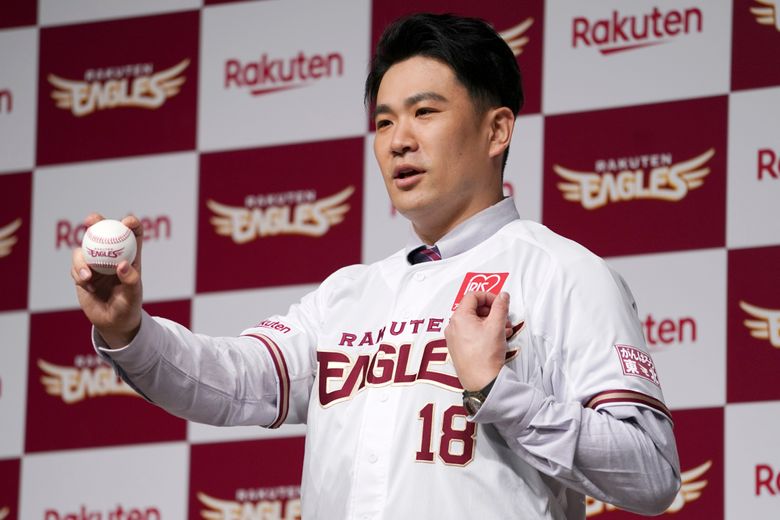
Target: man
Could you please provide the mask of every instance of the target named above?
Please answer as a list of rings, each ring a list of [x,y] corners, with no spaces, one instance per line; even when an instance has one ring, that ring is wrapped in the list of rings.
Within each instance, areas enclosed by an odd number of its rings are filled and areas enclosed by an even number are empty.
[[[141,309],[140,250],[134,265],[120,264],[117,278],[97,278],[75,253],[73,273],[82,307],[95,326],[94,342],[127,382],[153,402],[184,418],[220,425],[255,424],[276,427],[287,421],[308,423],[302,491],[304,519],[486,518],[551,519],[584,518],[584,494],[640,513],[659,514],[672,502],[679,487],[679,466],[670,420],[644,341],[632,297],[624,283],[590,252],[537,224],[519,220],[513,201],[502,196],[502,171],[522,95],[516,61],[506,44],[483,22],[446,15],[416,15],[393,23],[381,38],[366,85],[366,98],[375,109],[376,134],[374,148],[392,204],[412,222],[416,239],[407,248],[375,264],[350,266],[337,271],[285,315],[274,317],[286,330],[253,327],[237,338],[212,338],[194,334],[173,322],[147,316]],[[140,223],[131,216],[124,221],[141,237]]]

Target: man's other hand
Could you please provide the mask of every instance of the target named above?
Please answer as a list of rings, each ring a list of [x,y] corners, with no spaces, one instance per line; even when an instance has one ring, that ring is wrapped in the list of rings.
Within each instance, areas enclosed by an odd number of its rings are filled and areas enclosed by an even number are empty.
[[[83,258],[80,247],[74,248],[72,255],[72,264],[71,275],[75,282],[79,303],[86,316],[92,323],[108,345],[113,348],[123,347],[132,341],[140,327],[141,319],[142,288],[141,277],[141,256],[143,237],[143,226],[135,216],[128,216],[121,220],[135,234],[137,245],[136,257],[132,264],[124,261],[118,265],[116,275],[105,275],[92,271]],[[103,219],[101,215],[92,213],[84,221],[88,227]]]

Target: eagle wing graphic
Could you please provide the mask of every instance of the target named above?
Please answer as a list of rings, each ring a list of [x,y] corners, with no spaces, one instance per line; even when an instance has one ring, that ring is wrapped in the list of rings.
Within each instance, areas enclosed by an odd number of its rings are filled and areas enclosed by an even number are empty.
[[[770,339],[770,325],[772,321],[780,319],[780,314],[776,311],[755,306],[740,300],[739,304],[743,311],[757,319],[749,320],[744,320],[743,324],[750,330],[750,334],[755,338],[765,340]]]
[[[697,499],[701,496],[701,492],[708,484],[708,480],[696,480],[710,469],[713,461],[708,461],[697,467],[682,473],[681,476],[682,485],[672,504],[668,507],[667,512],[678,512],[684,505]]]
[[[12,235],[20,228],[22,222],[22,218],[18,218],[0,229],[0,258],[10,255],[13,246],[18,240],[18,238]]]
[[[233,501],[223,500],[214,498],[201,492],[197,492],[197,497],[209,510],[201,510],[201,516],[207,520],[230,520],[239,518],[241,512],[239,503]]]
[[[48,81],[57,89],[51,93],[51,97],[55,100],[57,108],[71,110],[73,105],[73,93],[88,87],[86,83],[69,80],[60,77],[50,73],[47,77]]]
[[[560,176],[570,182],[561,182],[556,185],[561,192],[566,200],[577,202],[581,202],[583,198],[583,186],[588,186],[589,191],[597,191],[601,181],[601,177],[597,174],[589,172],[577,172],[555,164],[552,169]]]
[[[41,381],[44,385],[47,393],[54,396],[61,396],[63,393],[63,381],[66,377],[70,369],[51,364],[39,358],[37,365],[47,375],[41,376]]]
[[[755,6],[750,8],[751,13],[755,16],[757,23],[764,25],[775,25],[780,32],[780,19],[778,19],[777,10],[777,0],[756,0],[754,1],[766,7]]]
[[[527,30],[531,27],[534,22],[534,18],[530,17],[517,25],[499,33],[499,36],[506,41],[515,56],[519,56],[523,51],[523,47],[528,43],[529,39],[525,34]]]
[[[715,153],[714,148],[711,148],[695,158],[676,164],[671,167],[672,173],[677,173],[685,182],[689,190],[700,187],[703,183],[703,178],[710,173],[710,167],[702,167]]]
[[[242,207],[233,207],[222,204],[212,200],[208,200],[206,204],[211,211],[217,215],[210,218],[210,222],[215,228],[215,232],[220,235],[231,237],[239,243],[243,243],[252,240],[255,236],[248,236],[237,239],[233,228],[237,226],[242,229],[246,229],[250,224],[251,216],[251,212]]]
[[[190,59],[184,59],[179,63],[168,69],[155,74],[155,80],[163,89],[167,97],[169,98],[179,93],[181,85],[186,81],[186,76],[178,76],[190,63]]]
[[[347,200],[354,191],[354,186],[348,186],[347,188],[329,197],[322,199],[317,202],[317,207],[326,217],[330,225],[334,225],[343,221],[345,214],[350,210],[350,205],[342,202]]]

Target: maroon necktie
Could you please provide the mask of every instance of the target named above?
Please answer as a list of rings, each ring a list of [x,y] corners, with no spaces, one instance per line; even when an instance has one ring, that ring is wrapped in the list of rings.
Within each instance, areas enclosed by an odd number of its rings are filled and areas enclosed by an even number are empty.
[[[441,256],[437,247],[433,246],[429,248],[425,246],[422,246],[409,253],[408,259],[411,264],[416,264],[425,262],[441,260]]]

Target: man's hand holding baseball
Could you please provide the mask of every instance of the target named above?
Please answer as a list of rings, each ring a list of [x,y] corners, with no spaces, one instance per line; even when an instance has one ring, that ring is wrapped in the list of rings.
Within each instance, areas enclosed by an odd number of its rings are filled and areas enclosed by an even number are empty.
[[[92,271],[83,258],[79,247],[73,250],[71,275],[75,282],[79,304],[86,315],[109,346],[115,348],[126,346],[135,336],[140,326],[141,320],[142,287],[141,278],[141,256],[143,229],[141,222],[135,216],[128,216],[121,221],[132,230],[136,238],[137,248],[136,257],[132,264],[124,261],[118,265],[116,275],[104,275]],[[92,213],[84,221],[88,227],[104,218],[100,215]]]
[[[499,296],[486,292],[470,292],[465,294],[457,309],[453,314],[445,331],[446,342],[458,377],[465,390],[474,391],[480,390],[495,379],[504,364],[507,343],[506,339],[511,333],[511,326],[508,321],[509,294],[502,292]]]

